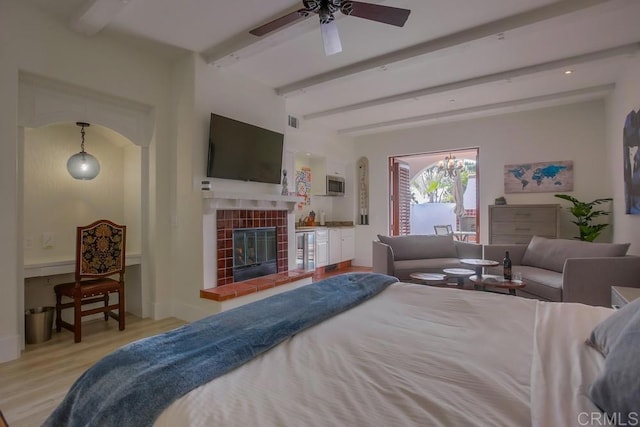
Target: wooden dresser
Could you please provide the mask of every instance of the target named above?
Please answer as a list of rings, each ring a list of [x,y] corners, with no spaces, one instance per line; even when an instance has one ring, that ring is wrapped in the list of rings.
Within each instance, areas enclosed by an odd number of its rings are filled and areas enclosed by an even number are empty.
[[[558,221],[560,208],[558,204],[530,204],[526,205],[489,205],[489,244],[496,244],[523,243],[528,243],[533,235],[551,238],[557,238],[558,234]]]

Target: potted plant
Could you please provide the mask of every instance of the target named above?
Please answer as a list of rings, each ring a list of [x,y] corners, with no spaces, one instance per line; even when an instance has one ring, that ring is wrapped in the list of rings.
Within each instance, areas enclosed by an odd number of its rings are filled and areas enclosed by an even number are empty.
[[[567,200],[573,203],[573,207],[570,207],[569,210],[576,219],[573,223],[577,225],[579,229],[579,235],[574,238],[584,241],[593,242],[597,237],[609,224],[600,223],[596,224],[591,224],[594,218],[605,215],[609,215],[609,212],[601,210],[593,210],[595,206],[612,200],[612,198],[602,198],[594,200],[590,202],[582,202],[572,196],[564,194],[556,194],[555,197]]]

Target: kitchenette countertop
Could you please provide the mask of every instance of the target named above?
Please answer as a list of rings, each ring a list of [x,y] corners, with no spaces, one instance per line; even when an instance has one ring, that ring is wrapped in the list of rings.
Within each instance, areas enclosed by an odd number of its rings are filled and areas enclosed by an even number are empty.
[[[300,226],[296,225],[295,229],[301,231],[318,229],[327,228],[350,227],[354,227],[353,221],[327,221],[324,226],[319,225],[307,226]]]

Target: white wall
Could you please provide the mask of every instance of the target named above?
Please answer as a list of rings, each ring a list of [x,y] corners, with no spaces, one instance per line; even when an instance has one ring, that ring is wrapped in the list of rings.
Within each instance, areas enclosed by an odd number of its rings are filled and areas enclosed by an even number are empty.
[[[122,174],[123,178],[122,182],[123,202],[123,224],[127,224],[127,253],[141,253],[142,247],[141,235],[142,221],[142,217],[141,213],[143,200],[141,192],[142,185],[141,168],[141,148],[130,143],[122,148],[123,166]]]
[[[80,129],[74,122],[24,130],[23,176],[24,186],[23,196],[24,264],[28,265],[64,261],[72,265],[75,258],[76,240],[76,227],[103,218],[127,225],[127,254],[139,254],[141,250],[141,164],[140,147],[134,145],[120,135],[96,125],[86,128],[85,149],[99,160],[101,170],[97,177],[89,181],[80,181],[72,178],[66,168],[67,159],[80,150]],[[51,277],[38,277],[25,280],[25,291],[24,306],[28,308],[55,304],[53,285],[73,281],[73,274],[64,274]],[[127,274],[127,288],[129,297],[140,293],[140,283],[132,277],[140,271],[139,266],[129,266]],[[138,313],[142,302],[127,299],[127,307],[130,312]],[[54,234],[52,246],[43,247],[43,233]],[[71,313],[64,313],[72,321]]]
[[[144,255],[145,268],[144,273],[154,285],[154,290],[149,299],[158,297],[163,289],[170,288],[171,259],[168,252],[170,246],[169,235],[168,197],[164,191],[173,177],[166,174],[170,160],[168,151],[169,65],[166,60],[153,57],[144,52],[113,42],[102,36],[88,38],[75,33],[36,10],[16,0],[0,1],[0,94],[0,183],[0,255],[0,271],[4,272],[0,286],[3,297],[0,301],[0,362],[18,357],[22,341],[21,337],[23,320],[22,270],[23,232],[21,181],[22,156],[21,135],[15,119],[20,117],[18,91],[20,74],[24,72],[54,81],[72,84],[93,99],[107,93],[110,99],[132,100],[153,109],[155,119],[154,134],[148,150],[149,174],[142,179],[149,183],[149,203],[144,208],[142,238],[149,250]],[[77,113],[77,120],[85,120],[82,116],[92,112],[70,108],[69,113]],[[158,301],[149,301],[152,308]]]
[[[59,124],[25,131],[24,152],[24,204],[23,221],[25,242],[31,243],[31,247],[24,247],[24,260],[26,264],[75,259],[75,230],[77,226],[87,224],[101,218],[128,225],[127,242],[127,252],[140,252],[140,148],[133,146],[128,150],[109,141],[94,127],[86,128],[85,149],[97,158],[101,166],[100,174],[91,181],[74,180],[66,169],[67,158],[80,151],[80,128],[73,124]],[[55,244],[48,248],[42,248],[42,234],[46,232],[55,233]]]
[[[604,105],[602,100],[477,119],[422,127],[359,137],[355,143],[356,154],[368,156],[370,163],[370,201],[371,211],[369,228],[358,228],[356,265],[371,265],[371,241],[375,239],[377,234],[386,234],[388,229],[388,183],[387,164],[389,156],[474,147],[479,147],[479,165],[480,229],[481,243],[487,243],[487,207],[499,196],[505,196],[509,204],[558,203],[563,201],[553,197],[553,193],[504,194],[503,171],[504,164],[561,160],[574,160],[574,190],[571,194],[580,199],[592,199],[612,196],[610,187],[611,179],[605,160],[606,155]],[[560,237],[571,237],[575,231],[570,227],[568,214],[563,212]]]
[[[207,245],[209,252],[215,253],[216,238],[215,231],[203,235],[203,203],[199,183],[206,175],[206,168],[210,114],[214,113],[283,133],[286,118],[284,100],[276,95],[272,89],[244,78],[231,71],[208,66],[198,55],[194,54],[174,64],[173,77],[174,116],[176,133],[176,145],[171,149],[175,159],[176,182],[172,197],[177,201],[172,214],[172,257],[175,261],[171,279],[175,284],[172,291],[172,312],[181,319],[194,320],[216,311],[216,305],[199,297],[199,290],[215,286],[215,274],[207,276],[212,283],[205,283],[203,271],[206,267],[215,272],[216,259],[203,259],[203,245]],[[211,178],[213,190],[260,194],[280,194],[280,184],[253,183]]]
[[[608,170],[612,171],[611,178],[611,192],[614,198],[613,216],[614,230],[614,240],[620,242],[632,242],[629,253],[640,255],[640,215],[625,215],[623,164],[623,138],[622,133],[626,116],[631,110],[640,111],[640,81],[638,77],[640,73],[640,58],[629,58],[629,64],[619,78],[614,91],[608,98],[606,104],[606,141]]]
[[[319,220],[319,211],[325,211],[327,221],[356,221],[355,213],[357,200],[356,161],[353,142],[351,138],[338,135],[314,126],[310,123],[301,120],[299,129],[286,128],[286,135],[287,149],[296,155],[298,166],[305,164],[306,153],[310,153],[314,157],[326,158],[340,163],[345,166],[347,189],[344,197],[319,196],[312,196],[310,205],[305,205],[300,209],[296,209],[295,215],[297,219],[308,215],[312,209],[317,214],[316,219]],[[291,175],[289,179],[292,190],[296,175]],[[312,168],[312,181],[314,177]]]

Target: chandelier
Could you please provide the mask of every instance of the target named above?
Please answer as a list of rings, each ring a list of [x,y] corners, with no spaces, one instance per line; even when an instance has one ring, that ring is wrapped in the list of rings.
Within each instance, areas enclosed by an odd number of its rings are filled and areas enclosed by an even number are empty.
[[[438,172],[443,172],[445,177],[449,177],[453,178],[457,176],[464,168],[464,164],[462,160],[458,160],[454,155],[450,154],[444,158],[445,159],[438,162]]]

